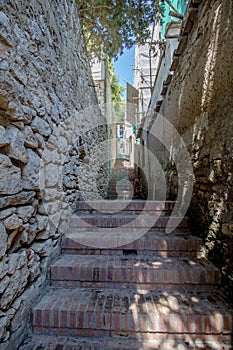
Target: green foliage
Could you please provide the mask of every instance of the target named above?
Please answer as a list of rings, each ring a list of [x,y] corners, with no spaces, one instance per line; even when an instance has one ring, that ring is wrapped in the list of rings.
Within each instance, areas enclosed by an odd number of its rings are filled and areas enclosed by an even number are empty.
[[[110,78],[111,88],[112,93],[112,97],[113,105],[115,105],[118,103],[122,102],[122,95],[124,91],[125,90],[123,86],[120,85],[119,81],[119,77],[115,74],[115,70],[113,64],[108,59],[108,66]]]
[[[126,101],[125,99],[121,99],[123,100],[115,106],[114,107],[115,112],[117,117],[117,122],[119,123],[124,121],[125,115]]]
[[[103,56],[117,59],[118,55],[122,53],[125,48],[129,49],[136,43],[143,44],[150,36],[149,26],[154,23],[155,20],[159,18],[160,6],[159,7],[160,0],[77,0],[78,4],[88,51],[90,56],[93,54],[102,60]]]
[[[110,78],[111,89],[113,106],[119,122],[123,120],[124,120],[125,106],[125,99],[123,99],[123,93],[125,89],[124,87],[120,85],[119,81],[119,77],[114,73],[115,70],[113,65],[111,61],[109,59],[108,61],[108,66]]]

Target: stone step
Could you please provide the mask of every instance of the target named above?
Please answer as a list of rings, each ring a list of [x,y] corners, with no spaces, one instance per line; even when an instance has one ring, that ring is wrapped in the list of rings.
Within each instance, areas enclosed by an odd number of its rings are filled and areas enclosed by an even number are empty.
[[[130,186],[131,188],[132,184],[128,179],[123,179],[125,180],[117,180],[113,182],[111,181],[109,188],[109,190],[113,189],[117,187],[119,188],[124,187],[128,187]]]
[[[120,215],[122,214],[102,215],[83,214],[79,216],[75,214],[70,218],[70,222],[69,222],[71,229],[82,231],[94,231],[100,228],[116,228],[120,230],[125,229],[126,232],[131,229],[148,231],[155,232],[163,232],[168,228],[171,232],[175,230],[178,232],[188,232],[188,217],[171,216],[141,215]]]
[[[138,175],[136,175],[134,170],[129,168],[128,169],[122,168],[117,168],[119,169],[114,169],[111,175],[111,180],[115,180],[117,176],[120,176],[120,178],[128,177],[133,176],[134,176],[134,177]]]
[[[71,233],[65,235],[62,240],[62,256],[51,266],[48,290],[31,312],[31,323],[32,339],[23,345],[20,350],[58,349],[93,350],[192,349],[231,349],[233,316],[232,310],[226,303],[217,289],[221,281],[220,271],[201,256],[201,239],[188,234],[188,220],[173,214],[175,202],[149,201],[116,201],[93,201],[77,203],[77,211],[70,220]]]
[[[101,234],[92,232],[81,232],[79,233],[68,234],[63,237],[61,245],[62,249],[62,253],[69,254],[86,254],[115,255],[113,256],[122,255],[135,255],[142,256],[140,255],[168,257],[179,257],[183,256],[190,257],[200,257],[201,254],[202,240],[197,237],[189,235],[178,235],[172,234],[168,235],[157,233],[147,233],[138,239],[134,240],[127,239],[127,236],[129,237],[130,233],[128,233],[126,237],[124,235],[121,240],[121,245],[118,237],[110,232],[103,235],[109,237],[107,248],[101,248]],[[100,241],[100,247],[94,248],[92,244]],[[89,241],[91,235],[92,237],[91,241]]]
[[[145,288],[155,288],[157,289],[166,288],[166,290],[193,290],[191,289],[205,290],[211,288],[215,285],[219,285],[221,281],[220,271],[211,263],[205,259],[190,258],[171,258],[127,256],[85,255],[64,255],[51,266],[50,277],[51,285],[56,286],[76,287],[121,288],[136,288],[142,286]]]
[[[31,320],[33,332],[37,334],[65,336],[97,337],[101,338],[112,337],[123,337],[134,338],[138,335],[142,339],[149,337],[157,341],[161,341],[168,338],[185,342],[190,340],[194,345],[197,340],[205,345],[210,340],[215,343],[226,341],[230,343],[232,334],[232,311],[215,291],[208,293],[167,291],[129,290],[131,289],[114,290],[71,288],[63,288],[57,289],[51,288],[33,310]]]
[[[132,199],[134,195],[133,192],[126,190],[120,190],[122,191],[117,191],[117,199],[124,200],[128,200]]]
[[[111,182],[108,188],[108,191],[109,193],[117,191],[117,192],[120,191],[125,190],[132,191],[132,193],[134,189],[133,185],[133,182],[128,181],[130,180],[126,180],[124,181],[120,180],[113,183]]]
[[[146,337],[142,338],[138,337],[136,338],[127,339],[127,337],[114,337],[114,338],[103,336],[105,337],[81,337],[53,336],[35,335],[18,350],[40,350],[38,349],[54,350],[98,350],[153,350],[157,349],[162,350],[169,350],[180,349],[185,350],[196,349],[217,349],[232,350],[231,344],[226,341],[218,340],[213,337],[206,335],[204,341],[200,339],[193,339],[192,334],[183,336],[182,334],[175,334],[175,338],[173,334],[168,335],[161,334],[153,337],[157,339],[150,340]]]
[[[163,215],[161,214],[169,215],[174,208],[176,202],[170,201],[165,202],[161,201],[155,201],[135,200],[131,201],[119,200],[100,200],[98,201],[81,201],[77,202],[76,207],[77,212],[80,213],[103,214],[108,214],[119,213],[122,215],[139,215],[137,214],[146,215]]]

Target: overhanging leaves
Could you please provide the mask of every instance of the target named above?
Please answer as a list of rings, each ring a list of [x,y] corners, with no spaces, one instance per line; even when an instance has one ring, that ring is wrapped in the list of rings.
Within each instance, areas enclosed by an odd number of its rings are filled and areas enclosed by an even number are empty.
[[[159,0],[151,0],[149,1],[143,0],[80,0],[78,4],[89,54],[94,53],[97,57],[102,58],[103,55],[112,58],[117,58],[117,56],[123,52],[124,48],[130,48],[136,43],[143,44],[150,36],[149,26],[157,20],[160,11]]]

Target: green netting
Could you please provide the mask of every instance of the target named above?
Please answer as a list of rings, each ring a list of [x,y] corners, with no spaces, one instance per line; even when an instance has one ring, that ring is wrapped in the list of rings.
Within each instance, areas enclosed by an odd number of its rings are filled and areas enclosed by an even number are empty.
[[[160,2],[163,9],[162,24],[161,30],[162,38],[163,40],[165,37],[165,33],[167,24],[168,24],[172,21],[178,21],[178,19],[174,17],[169,16],[169,12],[174,10],[168,5],[167,1],[164,0]],[[170,0],[171,5],[176,9],[176,11],[180,13],[180,14],[184,14],[186,10],[189,0]]]

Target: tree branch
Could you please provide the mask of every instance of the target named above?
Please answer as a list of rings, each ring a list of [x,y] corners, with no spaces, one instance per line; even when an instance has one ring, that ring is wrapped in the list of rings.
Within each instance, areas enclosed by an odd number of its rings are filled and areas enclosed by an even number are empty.
[[[90,8],[80,9],[80,12],[87,12],[92,11],[96,9],[100,9],[104,8],[108,9],[112,9],[112,7],[103,5],[104,6],[93,6]]]

